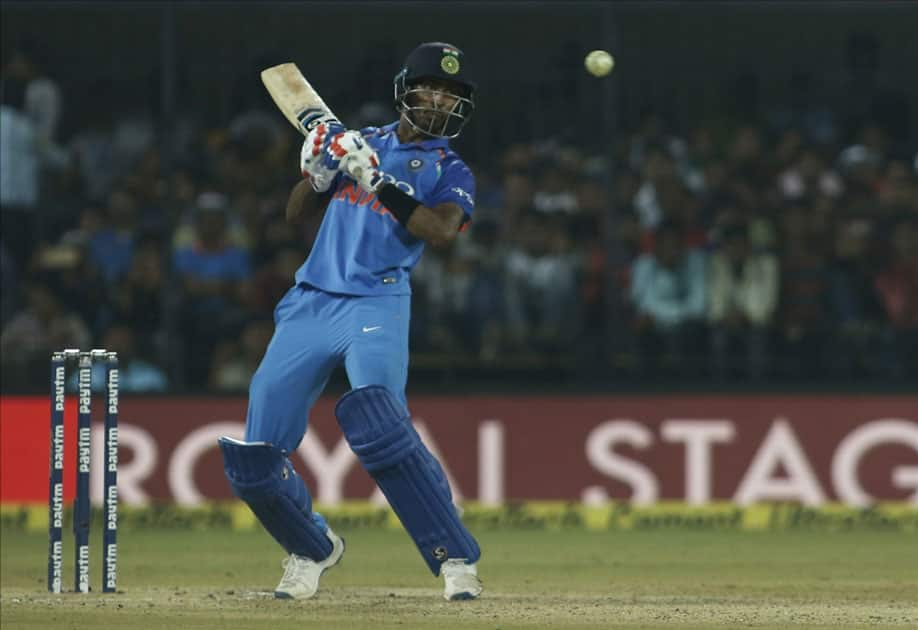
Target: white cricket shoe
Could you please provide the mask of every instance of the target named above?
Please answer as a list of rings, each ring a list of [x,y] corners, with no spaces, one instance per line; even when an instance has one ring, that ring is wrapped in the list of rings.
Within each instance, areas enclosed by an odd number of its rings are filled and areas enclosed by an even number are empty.
[[[274,592],[275,599],[305,599],[313,597],[318,589],[320,578],[325,571],[340,562],[345,548],[344,540],[338,536],[329,528],[325,532],[333,546],[331,554],[324,560],[316,561],[306,557],[292,554],[283,561],[284,573]]]
[[[440,568],[445,580],[444,598],[449,601],[476,599],[482,593],[482,583],[478,577],[476,564],[466,564],[464,559],[447,559]]]

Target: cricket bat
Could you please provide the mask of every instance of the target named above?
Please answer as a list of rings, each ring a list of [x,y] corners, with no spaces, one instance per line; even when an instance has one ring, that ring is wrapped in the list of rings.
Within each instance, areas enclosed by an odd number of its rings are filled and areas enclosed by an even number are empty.
[[[265,69],[261,73],[261,79],[268,92],[281,112],[294,127],[305,136],[315,127],[323,122],[331,122],[340,123],[338,119],[303,75],[295,63],[288,62]]]
[[[341,123],[338,119],[303,75],[295,63],[288,62],[265,69],[261,73],[262,81],[280,111],[294,127],[304,136],[321,123]],[[349,162],[346,166],[347,172],[358,181],[362,172],[362,168]]]

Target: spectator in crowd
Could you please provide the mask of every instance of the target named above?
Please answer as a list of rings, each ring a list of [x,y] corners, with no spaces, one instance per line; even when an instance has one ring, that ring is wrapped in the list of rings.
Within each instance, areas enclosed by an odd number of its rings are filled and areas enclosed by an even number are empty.
[[[412,319],[411,342],[418,349],[438,353],[465,354],[470,348],[466,334],[467,328],[469,291],[472,279],[473,262],[455,242],[446,248],[430,248],[412,271]]]
[[[657,229],[653,251],[640,256],[635,260],[632,270],[630,293],[636,319],[634,323],[638,350],[639,370],[645,373],[649,370],[679,374],[687,373],[696,367],[700,349],[697,345],[705,312],[705,260],[702,251],[685,247],[682,226],[666,220]]]
[[[828,266],[824,248],[825,234],[819,232],[812,224],[808,209],[798,204],[785,209],[783,224],[779,337],[783,359],[783,375],[793,377],[823,377],[829,331],[827,327],[829,294]]]
[[[183,215],[180,219],[172,234],[172,245],[175,250],[194,248],[199,236],[199,215],[201,211],[216,210],[222,211],[225,218],[226,243],[230,246],[247,251],[251,263],[252,258],[251,249],[253,245],[245,229],[238,220],[236,208],[231,205],[230,197],[214,190],[206,190],[196,195],[189,207],[183,209]],[[259,240],[263,240],[264,235],[262,231],[258,236]]]
[[[239,341],[228,339],[221,342],[214,354],[209,384],[212,389],[223,392],[246,392],[251,379],[259,365],[273,333],[273,322],[262,319],[248,323],[243,330]]]
[[[788,201],[795,201],[803,199],[809,199],[819,195],[837,198],[842,195],[844,189],[841,177],[827,166],[824,160],[815,150],[807,149],[800,153],[799,157],[790,168],[783,172],[780,177],[779,186],[784,199]]]
[[[914,219],[918,202],[918,157],[903,138],[866,117],[827,113],[851,124],[849,134],[822,113],[814,118],[807,98],[764,114],[760,125],[722,115],[692,124],[685,141],[660,113],[647,110],[596,155],[565,141],[564,132],[507,145],[502,154],[491,154],[488,137],[473,140],[478,150],[476,209],[468,236],[446,251],[429,251],[413,273],[412,340],[417,354],[413,366],[434,365],[445,350],[463,367],[546,366],[550,359],[575,354],[585,373],[606,375],[610,355],[618,379],[635,358],[640,376],[698,378],[709,374],[782,379],[801,377],[918,378],[914,340]],[[309,249],[323,215],[295,224],[286,223],[284,210],[299,148],[256,86],[245,106],[225,112],[226,126],[209,119],[207,127],[179,115],[181,128],[162,143],[143,99],[120,100],[109,82],[87,84],[87,99],[108,105],[69,110],[59,125],[60,95],[28,53],[4,69],[0,117],[0,168],[2,211],[3,326],[27,331],[4,339],[20,352],[49,328],[33,306],[83,344],[102,345],[103,334],[129,325],[137,355],[168,369],[170,387],[240,390],[247,380],[265,324]],[[72,157],[65,178],[39,178],[46,160],[40,138],[60,139]],[[52,299],[34,289],[34,276],[54,279]],[[26,375],[5,369],[3,385],[20,378],[27,388]],[[46,349],[41,349],[41,379],[46,381]],[[519,119],[520,133],[533,121]]]
[[[59,84],[48,74],[48,63],[44,49],[36,40],[22,38],[13,49],[4,70],[4,74],[23,83],[24,89],[22,110],[32,126],[40,179],[47,179],[52,173],[65,169],[70,163],[69,153],[58,144],[57,138],[62,109],[62,94]]]
[[[608,235],[614,222],[609,215],[611,196],[605,184],[606,175],[609,167],[608,160],[594,159],[584,161],[578,185],[578,213],[568,221],[572,243],[572,250],[577,257],[577,288],[582,309],[582,332],[577,341],[577,353],[582,357],[585,353],[593,358],[578,359],[578,363],[589,364],[589,369],[599,361],[604,360],[604,355],[609,349],[605,343],[607,318],[606,311],[607,302],[605,298],[607,275],[606,265],[610,262],[608,252]],[[500,243],[495,243],[495,249],[500,251]]]
[[[158,198],[160,192],[155,189],[160,184],[159,175],[161,171],[159,161],[159,151],[156,145],[155,124],[149,111],[149,104],[138,101],[134,95],[121,95],[128,101],[122,106],[127,108],[117,120],[113,129],[113,143],[112,147],[117,163],[122,166],[121,184],[134,195],[137,202],[143,206],[147,206]]]
[[[123,174],[123,165],[117,162],[115,154],[114,120],[111,111],[103,107],[90,108],[82,126],[69,140],[67,147],[72,159],[71,166],[76,172],[75,178],[79,180],[81,189],[89,202],[104,203],[119,177]],[[88,87],[90,91],[98,96],[99,102],[111,102],[114,98],[115,88],[106,80],[101,80]]]
[[[835,332],[833,357],[829,368],[839,377],[865,377],[884,373],[883,363],[890,351],[890,336],[882,303],[874,285],[878,271],[875,226],[868,217],[850,217],[838,221],[835,227],[833,259],[829,271],[831,321]]]
[[[761,202],[761,191],[766,190],[774,179],[765,158],[765,143],[761,129],[751,125],[745,125],[736,131],[729,144],[727,156],[727,178],[733,195],[739,202],[741,207],[754,208]]]
[[[503,298],[505,278],[504,274],[506,254],[501,246],[499,238],[499,227],[494,221],[482,220],[473,224],[470,238],[463,242],[468,244],[470,250],[467,255],[471,265],[471,275],[467,299],[467,316],[463,322],[468,344],[483,362],[494,362],[500,358],[502,349],[508,336],[507,315]]]
[[[576,181],[574,172],[576,156],[569,156],[566,164],[557,156],[553,156],[554,159],[545,162],[537,179],[536,188],[533,194],[532,207],[535,211],[545,214],[553,214],[560,213],[572,215],[578,212],[578,200],[575,187]]]
[[[137,228],[137,201],[126,189],[116,189],[110,194],[104,218],[97,228],[88,235],[88,249],[92,261],[98,268],[109,285],[116,283],[130,268]]]
[[[883,179],[879,183],[879,188],[877,197],[880,204],[894,212],[918,212],[918,187],[909,172],[909,165],[904,160],[894,160],[889,162],[885,171]]]
[[[173,260],[176,276],[182,291],[181,318],[184,341],[184,364],[189,385],[202,386],[206,384],[210,365],[210,355],[220,338],[237,334],[246,317],[243,305],[246,283],[250,275],[249,256],[244,249],[230,243],[228,230],[229,218],[226,197],[218,193],[203,193],[199,198],[194,217],[194,238],[192,243],[175,248]]]
[[[502,188],[502,193],[499,197],[505,210],[509,212],[511,217],[517,216],[532,206],[535,191],[535,187],[529,165],[519,165],[515,164],[516,159],[514,155],[508,152],[508,158],[513,158],[505,168],[505,173]]]
[[[510,341],[516,351],[531,350],[552,355],[569,348],[579,329],[581,313],[578,291],[578,260],[573,251],[573,244],[565,228],[566,222],[563,216],[553,217],[531,211],[523,219],[519,232],[519,241],[510,249],[506,263],[505,297]]]
[[[89,328],[91,333],[95,335],[103,329],[109,306],[106,288],[100,269],[91,259],[88,249],[84,243],[75,242],[40,248],[34,262],[42,269],[55,271],[57,277],[56,290],[61,301],[74,311]]]
[[[39,156],[34,125],[24,111],[25,86],[23,82],[13,77],[4,77],[0,87],[2,99],[0,106],[0,211],[2,215],[2,241],[17,268],[22,270],[26,268],[36,238],[36,208],[39,192]]]
[[[651,159],[651,154],[660,150],[675,161],[682,161],[686,155],[686,145],[685,141],[672,133],[663,114],[651,107],[647,107],[641,112],[634,131],[628,141],[626,160],[631,169],[639,170],[642,165],[646,165]]]
[[[840,153],[837,161],[840,174],[842,175],[846,194],[846,201],[848,206],[859,210],[873,205],[879,186],[883,158],[876,149],[872,149],[860,144],[855,144],[846,148]]]
[[[246,303],[251,314],[259,318],[271,318],[276,305],[287,291],[292,287],[295,272],[303,263],[305,256],[300,250],[292,247],[283,247],[274,253],[274,257],[255,272],[250,283],[247,283]]]
[[[675,161],[663,147],[654,144],[646,149],[646,157],[642,167],[642,182],[633,199],[633,207],[638,217],[642,230],[652,233],[667,216],[667,210],[666,201],[675,201],[675,197],[681,192]],[[669,210],[674,209],[669,205]]]
[[[723,233],[721,248],[711,255],[708,270],[707,295],[708,321],[711,325],[710,341],[714,376],[722,380],[739,370],[746,378],[758,380],[763,377],[768,366],[769,335],[778,299],[778,262],[774,254],[751,251],[746,224],[729,226]],[[746,356],[741,369],[737,370],[733,360],[740,351]]]
[[[164,306],[171,293],[166,281],[161,241],[154,238],[147,236],[138,239],[128,271],[111,290],[111,317],[115,320],[130,325],[135,334],[135,345],[139,354],[148,357],[160,357],[165,350],[164,335]]]
[[[21,40],[13,50],[4,72],[25,83],[24,112],[33,125],[39,147],[46,147],[55,143],[62,110],[62,97],[60,88],[56,81],[48,75],[43,52],[35,40]]]
[[[142,232],[164,236],[174,229],[175,216],[173,202],[169,199],[168,188],[162,169],[159,150],[151,147],[142,155],[129,172],[120,182],[118,188],[124,190],[133,201],[135,207],[132,230],[135,236]],[[128,231],[122,228],[123,233]]]
[[[52,352],[69,348],[88,348],[91,344],[91,333],[85,323],[60,300],[57,279],[53,273],[43,272],[28,278],[26,285],[26,306],[7,323],[0,334],[0,356],[4,386],[27,391],[34,389],[38,383],[46,386],[48,377],[48,361]]]
[[[285,220],[282,212],[273,210],[266,213],[263,221],[261,234],[257,245],[253,253],[256,258],[263,261],[272,259],[278,251],[285,249],[299,249],[305,256],[311,248],[316,233],[320,224],[316,221],[304,221],[304,232],[300,232],[292,225]]]
[[[218,182],[222,189],[232,194],[246,189],[254,189],[265,193],[274,175],[289,164],[285,159],[293,139],[274,112],[259,107],[240,113],[229,124],[227,140],[218,158],[217,170]]]
[[[154,364],[138,355],[136,351],[135,335],[131,326],[126,323],[114,322],[102,336],[102,348],[118,353],[119,383],[120,390],[127,393],[146,393],[163,392],[168,389],[168,380],[164,372]],[[106,375],[106,365],[102,362],[94,362],[92,370],[92,388],[94,392],[101,393],[105,391]],[[78,386],[78,374],[74,370],[70,375],[67,386],[70,391],[75,391]]]
[[[918,374],[918,216],[914,214],[897,219],[892,231],[892,248],[887,265],[876,278],[876,287],[880,294],[883,306],[894,332],[894,351],[891,366],[894,377]]]

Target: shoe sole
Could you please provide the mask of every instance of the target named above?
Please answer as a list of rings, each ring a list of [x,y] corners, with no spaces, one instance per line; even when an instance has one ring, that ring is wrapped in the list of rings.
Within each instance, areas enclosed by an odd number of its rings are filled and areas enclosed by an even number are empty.
[[[477,598],[478,596],[468,592],[460,592],[450,596],[449,601],[464,601],[473,600]]]
[[[344,537],[339,537],[341,544],[341,550],[337,558],[334,562],[323,567],[319,577],[321,578],[327,570],[338,565],[343,558],[344,553],[346,546]],[[274,591],[274,598],[277,599],[288,600],[297,599],[287,592]],[[315,593],[311,596],[303,599],[308,599],[315,596]],[[332,552],[334,554],[334,546]]]

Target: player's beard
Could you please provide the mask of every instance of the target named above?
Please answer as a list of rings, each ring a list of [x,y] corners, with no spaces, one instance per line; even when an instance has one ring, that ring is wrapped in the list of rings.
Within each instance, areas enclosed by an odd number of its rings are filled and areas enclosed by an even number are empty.
[[[444,129],[448,119],[448,115],[445,111],[439,110],[437,111],[422,111],[417,114],[416,124],[423,130],[433,134],[440,134]]]

